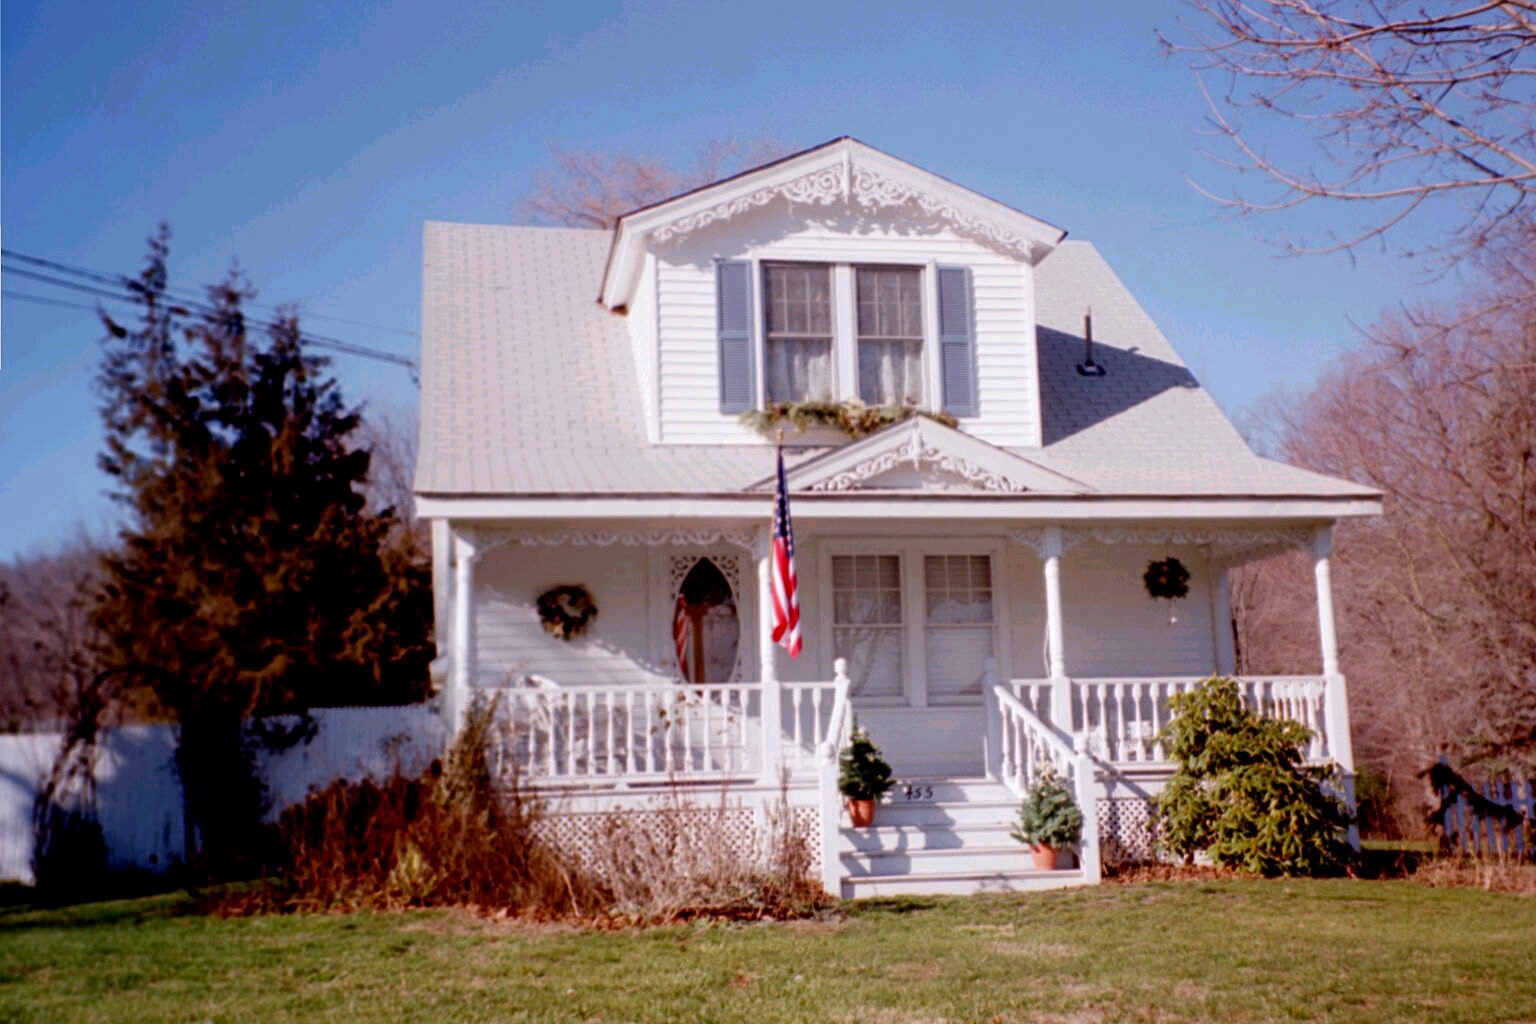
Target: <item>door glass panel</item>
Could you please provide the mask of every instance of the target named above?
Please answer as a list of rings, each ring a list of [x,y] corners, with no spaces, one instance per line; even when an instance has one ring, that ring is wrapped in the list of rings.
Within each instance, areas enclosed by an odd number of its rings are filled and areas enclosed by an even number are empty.
[[[740,640],[740,624],[736,602],[728,581],[711,559],[702,557],[694,564],[680,585],[674,608],[673,635],[680,675],[685,681],[697,683],[730,682],[734,674]]]

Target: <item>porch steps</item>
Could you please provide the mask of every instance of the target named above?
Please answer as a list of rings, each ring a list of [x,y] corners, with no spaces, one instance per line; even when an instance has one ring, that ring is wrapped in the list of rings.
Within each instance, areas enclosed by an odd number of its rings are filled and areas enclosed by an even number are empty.
[[[875,826],[867,829],[840,828],[839,854],[844,874],[841,894],[847,897],[1025,891],[1083,884],[1078,869],[1034,870],[1027,850],[1009,836],[1019,803],[1005,787],[988,779],[944,779],[906,779],[877,810]]]

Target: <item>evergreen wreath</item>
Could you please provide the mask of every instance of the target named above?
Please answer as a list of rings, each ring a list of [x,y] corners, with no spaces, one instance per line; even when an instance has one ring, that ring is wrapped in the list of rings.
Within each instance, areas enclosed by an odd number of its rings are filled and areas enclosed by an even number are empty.
[[[1174,601],[1187,596],[1190,573],[1179,559],[1170,557],[1162,560],[1149,562],[1143,576],[1144,585],[1148,594],[1155,599]]]
[[[537,597],[537,609],[545,632],[567,641],[584,631],[593,618],[597,616],[598,610],[589,591],[582,585],[562,585],[551,588]]]

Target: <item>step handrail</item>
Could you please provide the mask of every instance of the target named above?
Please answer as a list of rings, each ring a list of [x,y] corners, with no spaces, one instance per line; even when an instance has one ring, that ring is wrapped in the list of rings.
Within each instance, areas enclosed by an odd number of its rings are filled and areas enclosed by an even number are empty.
[[[1065,774],[1076,759],[1077,754],[1072,744],[1058,729],[1042,720],[1001,681],[996,681],[991,686],[992,692],[1002,711],[1011,712],[1012,716],[1022,721],[1029,732],[1049,747],[1053,755],[1052,760]]]
[[[988,687],[997,706],[1001,740],[1000,780],[1021,798],[1033,780],[1034,751],[1029,748],[1036,744],[1042,748],[1046,759],[1072,787],[1082,818],[1082,831],[1079,847],[1080,861],[1085,883],[1098,884],[1102,871],[1099,830],[1097,766],[1087,750],[1086,737],[1078,736],[1073,743],[1058,729],[1042,720],[999,680],[991,677]]]
[[[826,892],[835,897],[841,897],[843,871],[838,844],[841,808],[840,793],[838,787],[838,753],[849,727],[851,683],[847,671],[847,659],[837,658],[834,662],[835,695],[825,739],[817,750],[818,791],[820,810],[820,855],[822,883]]]

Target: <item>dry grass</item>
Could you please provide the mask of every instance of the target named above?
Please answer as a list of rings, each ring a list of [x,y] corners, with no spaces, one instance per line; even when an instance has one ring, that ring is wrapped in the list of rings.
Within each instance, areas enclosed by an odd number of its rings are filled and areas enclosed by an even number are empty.
[[[1435,888],[1474,888],[1492,892],[1536,895],[1536,864],[1509,860],[1491,860],[1460,857],[1444,857],[1427,860],[1407,877],[1410,881]]]

